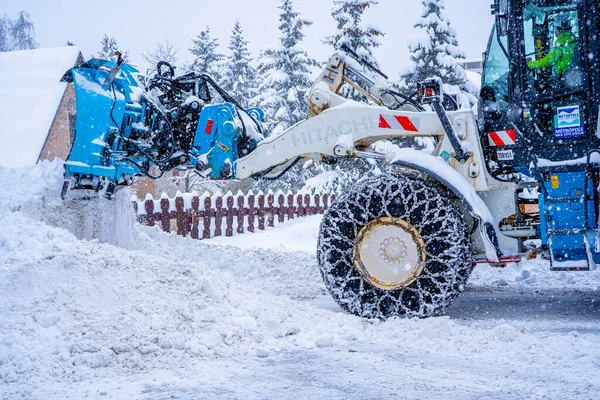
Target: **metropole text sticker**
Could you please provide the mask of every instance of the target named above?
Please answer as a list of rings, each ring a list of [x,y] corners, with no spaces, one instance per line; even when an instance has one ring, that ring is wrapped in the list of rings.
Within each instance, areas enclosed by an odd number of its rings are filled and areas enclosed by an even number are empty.
[[[579,137],[585,136],[585,131],[580,115],[580,106],[566,106],[557,108],[557,113],[555,117],[555,138],[560,139]]]

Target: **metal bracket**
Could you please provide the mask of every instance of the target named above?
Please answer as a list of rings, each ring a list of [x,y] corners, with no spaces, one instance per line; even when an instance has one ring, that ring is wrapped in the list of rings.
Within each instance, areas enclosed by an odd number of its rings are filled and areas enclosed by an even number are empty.
[[[430,103],[438,116],[446,134],[455,152],[454,158],[461,163],[465,163],[471,156],[463,149],[459,139],[446,114],[444,109],[438,100],[435,100]]]

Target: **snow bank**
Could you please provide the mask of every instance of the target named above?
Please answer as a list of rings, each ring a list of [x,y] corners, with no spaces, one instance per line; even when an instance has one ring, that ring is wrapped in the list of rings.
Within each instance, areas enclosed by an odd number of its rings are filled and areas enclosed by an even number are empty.
[[[60,197],[63,180],[64,167],[62,161],[57,160],[51,163],[44,161],[39,165],[19,168],[5,168],[0,166],[0,185],[3,189],[0,193],[0,213],[20,211],[26,214],[31,218],[70,231],[79,239],[93,239],[127,248],[133,247],[136,240],[135,215],[130,202],[130,194],[128,190],[118,191],[115,202],[104,199],[99,199],[88,201],[76,201],[64,202]]]
[[[206,241],[206,245],[231,246],[241,249],[270,249],[275,248],[310,253],[314,253],[317,247],[318,234],[318,230],[322,215],[315,215],[287,221],[280,225],[278,224],[276,229],[268,227],[265,231],[256,230],[253,234],[247,233],[230,237],[220,236]]]

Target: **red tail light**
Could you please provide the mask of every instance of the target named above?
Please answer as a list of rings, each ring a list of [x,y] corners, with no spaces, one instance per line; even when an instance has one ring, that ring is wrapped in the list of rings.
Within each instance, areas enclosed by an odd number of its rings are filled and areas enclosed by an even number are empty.
[[[212,131],[213,126],[214,122],[213,120],[209,119],[207,122],[205,130],[205,134],[210,134]]]

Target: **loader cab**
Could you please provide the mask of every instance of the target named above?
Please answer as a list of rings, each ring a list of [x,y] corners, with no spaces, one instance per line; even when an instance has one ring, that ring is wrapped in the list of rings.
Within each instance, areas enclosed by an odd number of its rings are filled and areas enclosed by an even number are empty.
[[[589,149],[600,147],[599,115],[600,73],[598,54],[599,12],[600,6],[596,0],[495,0],[493,9],[496,19],[485,54],[479,116],[481,136],[489,171],[494,176],[505,176],[529,166],[536,158],[558,161],[584,157]]]

